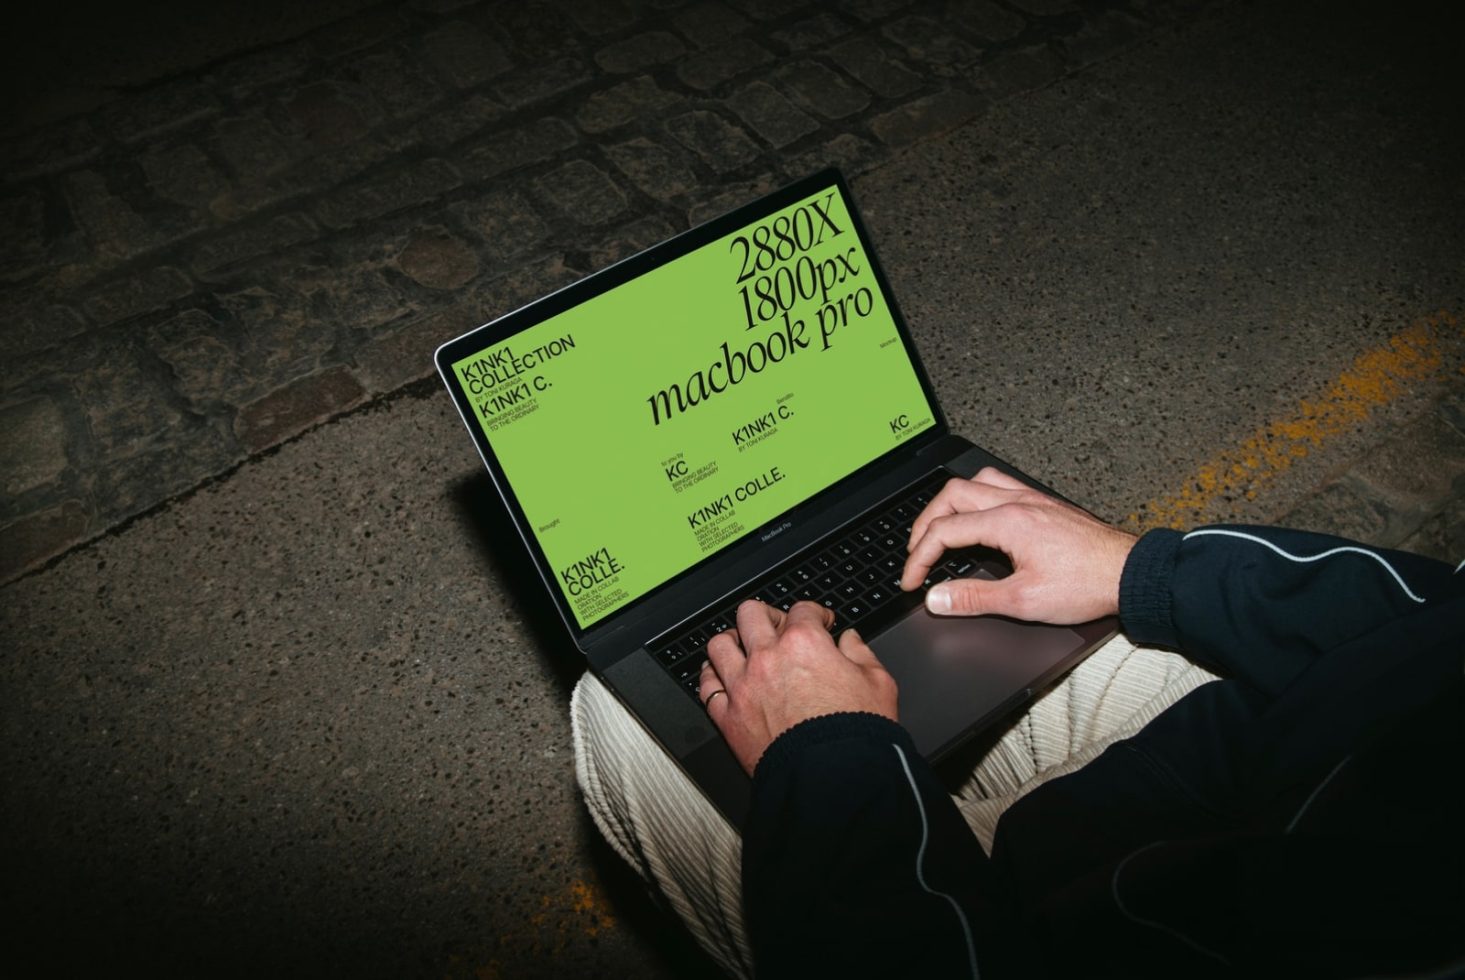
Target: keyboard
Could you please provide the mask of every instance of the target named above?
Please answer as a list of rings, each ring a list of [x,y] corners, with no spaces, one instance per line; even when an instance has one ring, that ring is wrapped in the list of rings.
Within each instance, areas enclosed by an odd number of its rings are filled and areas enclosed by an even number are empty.
[[[708,641],[718,633],[734,627],[737,605],[748,599],[758,599],[787,612],[795,602],[810,600],[835,612],[834,634],[854,626],[867,635],[924,602],[924,591],[934,584],[973,573],[981,563],[1000,578],[1009,570],[1001,553],[980,547],[947,553],[931,570],[922,587],[907,594],[899,585],[907,555],[906,547],[914,520],[951,476],[939,472],[857,518],[850,525],[779,566],[754,585],[676,629],[648,645],[657,660],[690,697],[696,698]]]

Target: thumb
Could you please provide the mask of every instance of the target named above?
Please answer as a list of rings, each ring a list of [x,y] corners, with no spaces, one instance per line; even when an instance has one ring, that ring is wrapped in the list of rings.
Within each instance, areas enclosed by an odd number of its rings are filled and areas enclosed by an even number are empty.
[[[838,639],[837,644],[840,651],[847,659],[856,664],[863,667],[881,666],[878,658],[855,629],[851,628],[845,630]]]
[[[934,615],[961,615],[966,616],[988,614],[1013,615],[1012,579],[1013,575],[1005,579],[994,581],[972,578],[954,579],[934,586],[927,592],[925,602],[927,610]]]

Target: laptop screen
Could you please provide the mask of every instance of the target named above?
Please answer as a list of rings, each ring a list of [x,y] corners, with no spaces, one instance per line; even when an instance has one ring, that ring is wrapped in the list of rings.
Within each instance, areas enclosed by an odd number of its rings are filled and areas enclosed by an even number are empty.
[[[935,423],[936,415],[917,376],[838,184],[831,185],[688,252],[451,363],[450,369],[509,484],[574,618],[583,630],[696,565]]]

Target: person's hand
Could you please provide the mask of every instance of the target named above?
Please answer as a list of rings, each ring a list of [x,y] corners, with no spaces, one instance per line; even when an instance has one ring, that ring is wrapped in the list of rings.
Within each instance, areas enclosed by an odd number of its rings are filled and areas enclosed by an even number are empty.
[[[698,691],[710,717],[729,745],[738,761],[750,775],[765,750],[780,734],[802,721],[837,712],[868,711],[896,720],[897,691],[895,682],[852,628],[843,632],[837,646],[828,631],[833,621],[832,612],[812,602],[797,602],[787,614],[760,601],[744,601],[737,610],[737,628],[716,635],[708,644],[709,661],[702,669]]]
[[[1118,612],[1120,575],[1136,537],[1105,524],[1080,509],[1050,497],[989,466],[969,480],[951,479],[914,521],[900,587],[909,591],[919,586],[945,550],[981,544],[1004,552],[1012,562],[1013,574],[996,581],[971,578],[955,579],[932,587],[925,598],[929,612],[939,615],[999,614],[1019,619],[1071,625]]]

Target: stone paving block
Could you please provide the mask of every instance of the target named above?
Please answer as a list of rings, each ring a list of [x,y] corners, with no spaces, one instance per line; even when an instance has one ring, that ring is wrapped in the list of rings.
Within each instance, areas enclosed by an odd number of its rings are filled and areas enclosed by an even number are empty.
[[[240,390],[241,363],[235,349],[220,338],[226,333],[219,322],[202,310],[187,310],[148,329],[148,344],[153,354],[166,364],[173,377],[173,389],[190,403],[194,410],[200,412],[216,411],[227,404],[231,397]]]
[[[126,143],[133,143],[176,129],[218,113],[223,106],[209,90],[191,78],[185,77],[163,83],[104,106],[100,112],[105,128],[116,138]]]
[[[821,64],[813,61],[801,61],[789,65],[777,71],[777,77],[783,88],[791,93],[799,103],[829,119],[842,119],[866,108],[870,102],[869,96],[863,89]]]
[[[811,49],[825,44],[849,33],[852,28],[847,22],[836,15],[828,12],[821,12],[772,33],[772,38],[790,51],[801,51]]]
[[[443,93],[426,71],[407,61],[397,49],[389,48],[352,61],[352,74],[373,96],[384,113],[373,118],[378,125],[384,120],[402,120],[416,117],[442,98]]]
[[[819,129],[818,122],[792,105],[780,92],[764,82],[753,82],[730,96],[727,101],[729,106],[755,132],[776,148],[782,148]]]
[[[408,16],[394,6],[380,5],[331,24],[308,37],[322,57],[333,59],[360,51],[400,35],[408,25]]]
[[[1360,488],[1350,480],[1339,480],[1330,484],[1275,522],[1282,526],[1340,536],[1376,546],[1394,546],[1389,539],[1398,535],[1400,529],[1391,527],[1390,515],[1384,505],[1371,495],[1360,492]]]
[[[501,276],[480,281],[471,292],[468,301],[470,308],[480,311],[482,319],[486,322],[513,311],[578,279],[580,275],[566,265],[563,256],[557,255],[527,263]]]
[[[344,228],[362,221],[433,200],[460,185],[461,179],[455,168],[444,160],[434,158],[370,178],[332,193],[316,205],[315,214],[322,224],[331,228]]]
[[[643,136],[605,148],[606,155],[619,170],[647,195],[662,200],[673,200],[697,187],[697,180],[680,155]]]
[[[116,523],[138,515],[161,502],[190,490],[243,457],[242,448],[224,423],[216,420],[187,419],[174,426],[166,443],[156,444],[134,456],[117,460],[98,471],[94,491],[98,519],[105,523]]]
[[[858,174],[884,157],[883,151],[854,134],[840,134],[821,146],[795,157],[787,166],[787,173],[792,179],[807,175],[831,166],[839,168],[847,175]]]
[[[409,140],[424,142],[436,149],[443,149],[477,134],[504,116],[506,110],[497,100],[483,93],[475,93],[462,97],[449,99],[417,123],[414,134],[408,134]]]
[[[626,210],[627,202],[624,194],[604,171],[585,160],[575,160],[556,168],[535,181],[535,188],[539,195],[552,203],[569,217],[584,225],[603,224]]]
[[[25,277],[45,262],[47,255],[47,244],[45,227],[46,197],[38,187],[31,186],[0,198],[0,278],[15,280]]]
[[[218,67],[212,74],[212,80],[219,89],[227,93],[236,101],[240,101],[260,89],[299,77],[311,67],[315,52],[309,41],[297,40],[276,45],[228,60]]]
[[[333,190],[356,178],[377,164],[397,157],[402,148],[369,138],[350,145],[311,155],[284,171],[267,179],[241,184],[212,202],[211,209],[216,216],[225,221],[236,221],[259,210],[292,200]]]
[[[680,11],[673,16],[673,24],[680,33],[699,48],[710,48],[720,46],[729,38],[745,31],[749,25],[747,19],[725,5],[714,0],[704,0]]]
[[[520,167],[551,159],[576,144],[578,138],[572,126],[560,119],[549,117],[537,119],[525,125],[491,135],[481,143],[459,156],[459,166],[465,176],[471,179],[486,179]]]
[[[253,270],[244,288],[216,292],[217,315],[226,328],[216,336],[229,346],[238,364],[238,371],[225,377],[225,387],[220,389],[220,397],[235,405],[250,401],[317,370],[323,359],[337,346],[337,318],[323,316],[329,309],[315,309],[308,294],[313,292],[328,300],[314,284],[325,282],[336,273],[333,268],[311,265],[298,256],[286,254],[272,265],[262,265]],[[254,283],[269,283],[269,288]]]
[[[1444,561],[1454,566],[1465,560],[1465,476],[1454,481],[1451,497],[1441,512],[1430,517],[1416,532],[1398,545],[1403,550]]]
[[[469,88],[482,84],[502,74],[514,66],[502,45],[471,23],[454,19],[422,37],[419,43],[421,58],[455,88]]]
[[[88,506],[78,500],[68,500],[47,510],[20,519],[0,529],[0,582],[7,582],[24,572],[65,551],[86,537],[92,525],[92,517]]]
[[[1454,480],[1465,472],[1465,437],[1438,414],[1432,413],[1406,426],[1397,438],[1378,446],[1354,466],[1351,474],[1395,505],[1429,511],[1439,506],[1450,497]]]
[[[1026,21],[1021,17],[989,0],[953,0],[947,4],[946,21],[989,42],[1003,42],[1016,37],[1026,28]]]
[[[653,117],[684,101],[681,95],[662,89],[650,76],[641,76],[590,95],[575,117],[581,129],[589,133],[601,133],[638,119]]]
[[[953,34],[948,26],[923,16],[906,16],[886,25],[882,30],[884,36],[903,49],[909,58],[943,70],[973,64],[981,54],[978,48]]]
[[[640,71],[653,66],[674,61],[687,51],[684,45],[676,36],[664,31],[650,31],[616,42],[595,53],[595,61],[605,71],[620,74],[625,74]]]
[[[332,148],[346,146],[363,138],[369,131],[370,127],[363,115],[337,84],[320,82],[309,85],[295,93],[286,103],[288,116],[306,141],[319,148]]]
[[[0,384],[13,382],[15,374],[15,359],[53,347],[84,332],[89,325],[74,307],[41,299],[6,305],[0,332],[0,356],[8,361],[6,376]]]
[[[100,255],[109,259],[129,258],[143,253],[163,243],[166,236],[154,228],[125,201],[111,192],[104,177],[93,171],[81,171],[68,174],[63,178],[63,187],[73,215]]]
[[[1074,0],[1009,0],[1013,6],[1027,13],[1043,16],[1054,16],[1070,12],[1075,8]]]
[[[478,273],[478,260],[472,248],[460,238],[440,227],[417,228],[397,257],[397,263],[402,272],[418,284],[436,290],[453,290],[472,280]]]
[[[420,293],[401,272],[393,260],[405,247],[414,232],[403,228],[381,229],[374,227],[363,231],[357,247],[366,246],[365,254],[352,255],[356,249],[346,248],[332,263],[300,277],[299,288],[305,299],[304,309],[320,323],[326,336],[335,336],[338,342],[319,359],[322,367],[342,362],[358,343],[364,343],[400,321],[420,314],[425,305],[437,301],[440,297]]]
[[[549,230],[526,196],[513,190],[495,188],[473,198],[455,203],[451,208],[471,230],[481,236],[482,242],[476,250],[489,275],[501,274],[509,262],[532,251],[547,238]]]
[[[744,13],[757,20],[775,20],[811,7],[809,0],[733,0],[733,4]]]
[[[1456,387],[1448,392],[1443,396],[1436,409],[1436,413],[1448,424],[1458,432],[1465,436],[1465,388]]]
[[[1001,98],[1020,92],[1035,89],[1059,77],[1065,69],[1062,62],[1046,45],[1003,53],[982,67],[979,83],[988,94],[995,98]]]
[[[11,499],[27,491],[56,481],[68,467],[67,434],[63,413],[52,397],[37,398],[0,408],[0,492]]]
[[[640,219],[608,236],[602,236],[588,255],[592,271],[603,268],[672,237],[678,231],[662,218],[652,216]]]
[[[923,82],[920,76],[892,60],[882,46],[871,37],[861,36],[842,43],[830,49],[829,56],[844,70],[865,86],[884,98],[900,98],[912,93],[921,87]]]
[[[224,235],[197,243],[189,251],[189,268],[196,275],[204,275],[293,245],[312,240],[319,234],[318,226],[308,215],[301,213],[280,214],[265,221],[247,223]]]
[[[700,91],[706,92],[739,75],[771,63],[775,58],[769,51],[746,37],[737,37],[716,48],[691,54],[677,63],[677,76],[687,85]]]
[[[257,181],[282,171],[298,160],[305,150],[302,145],[287,140],[267,117],[261,114],[223,118],[215,122],[212,139],[218,153],[240,181],[247,183]]]
[[[1085,65],[1106,57],[1132,43],[1146,31],[1147,27],[1141,22],[1119,11],[1107,11],[1092,17],[1086,18],[1079,32],[1073,36],[1062,40],[1061,44],[1068,58],[1075,64]]]
[[[195,208],[206,209],[211,200],[229,188],[229,182],[198,145],[188,143],[159,147],[140,154],[138,160],[150,187],[163,199]]]
[[[99,288],[83,305],[86,315],[98,324],[110,324],[145,313],[165,308],[173,302],[191,294],[195,290],[192,282],[185,274],[173,267],[161,266],[136,274],[129,275]]]
[[[406,322],[358,352],[353,361],[353,372],[368,393],[379,394],[392,392],[435,373],[433,354],[440,345],[482,324],[486,319],[481,312],[459,302],[448,307]]]
[[[982,96],[953,89],[918,99],[876,117],[870,121],[870,128],[881,141],[889,145],[903,145],[950,129],[978,116],[985,110],[987,103]]]
[[[161,371],[151,371],[144,354],[123,339],[110,337],[97,340],[78,356],[76,373],[67,380],[78,403],[84,407],[92,442],[99,457],[106,463],[136,455],[154,446],[165,445],[171,437],[170,429],[182,420],[182,414],[172,402],[164,385]]]
[[[757,159],[758,149],[741,130],[712,112],[704,110],[696,110],[667,119],[666,128],[680,142],[696,153],[717,173],[726,173]]]
[[[12,135],[0,142],[0,172],[8,179],[13,180],[70,169],[87,162],[99,154],[105,142],[90,118],[82,117],[50,125],[33,132]]]
[[[839,7],[866,23],[882,20],[910,6],[912,0],[840,0]]]
[[[247,452],[254,453],[278,444],[333,416],[358,404],[365,398],[366,391],[345,367],[335,367],[316,375],[302,378],[247,405],[241,410],[235,424],[235,432]]]
[[[750,202],[774,190],[779,181],[769,175],[754,180],[704,189],[705,193],[688,209],[688,220],[691,225],[696,225],[721,215]]]
[[[602,36],[614,33],[632,25],[636,16],[627,5],[619,0],[557,0],[557,4],[570,18],[581,31],[594,36]]]
[[[533,65],[503,77],[493,85],[493,91],[508,106],[518,109],[549,99],[592,81],[593,73],[583,60],[571,56]]]

